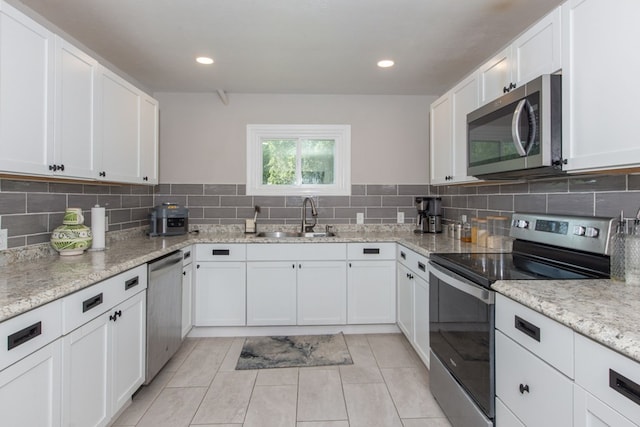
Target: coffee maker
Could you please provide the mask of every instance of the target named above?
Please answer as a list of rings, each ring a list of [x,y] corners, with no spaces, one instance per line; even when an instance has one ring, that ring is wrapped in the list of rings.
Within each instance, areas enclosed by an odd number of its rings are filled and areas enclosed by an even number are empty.
[[[441,199],[440,197],[416,197],[415,201],[418,214],[416,220],[416,233],[438,233],[442,232]]]

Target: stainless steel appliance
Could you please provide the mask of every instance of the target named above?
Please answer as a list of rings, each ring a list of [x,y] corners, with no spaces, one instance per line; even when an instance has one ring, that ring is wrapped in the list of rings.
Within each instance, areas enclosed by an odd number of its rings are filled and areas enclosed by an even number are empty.
[[[520,87],[515,89],[496,100],[474,111],[467,116],[468,156],[468,175],[485,179],[510,179],[526,177],[551,175],[562,173],[562,128],[561,75],[544,75]]]
[[[431,390],[453,426],[492,426],[495,414],[494,335],[494,306],[495,294],[489,286],[496,280],[527,279],[584,279],[609,277],[609,242],[614,226],[614,218],[586,217],[515,213],[512,218],[510,235],[515,238],[512,253],[476,253],[432,254],[429,262],[430,288],[430,378]]]
[[[150,214],[150,223],[149,236],[166,236],[186,234],[188,232],[189,222],[188,220],[189,212],[187,208],[181,207],[177,204],[167,202],[155,207]]]
[[[183,255],[181,251],[175,251],[148,264],[147,313],[146,356],[146,371],[145,384],[149,384],[160,370],[179,348],[182,342],[182,267]]]
[[[417,228],[413,231],[417,233],[438,233],[442,232],[442,226],[441,197],[416,197],[415,202],[417,210],[416,224]]]

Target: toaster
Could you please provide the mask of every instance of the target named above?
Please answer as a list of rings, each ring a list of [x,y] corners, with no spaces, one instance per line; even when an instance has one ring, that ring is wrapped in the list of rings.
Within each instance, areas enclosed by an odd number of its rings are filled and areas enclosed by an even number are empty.
[[[155,206],[150,215],[150,226],[148,234],[151,236],[163,236],[182,235],[188,233],[188,220],[189,212],[187,208],[178,206],[178,204],[166,202],[161,205]]]

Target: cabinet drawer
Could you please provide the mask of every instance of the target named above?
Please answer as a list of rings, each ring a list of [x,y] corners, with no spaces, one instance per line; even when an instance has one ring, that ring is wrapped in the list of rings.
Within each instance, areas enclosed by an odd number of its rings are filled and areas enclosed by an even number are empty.
[[[397,260],[401,263],[407,267],[414,273],[422,278],[428,282],[429,276],[427,268],[428,262],[428,258],[418,254],[412,250],[410,250],[403,246],[398,245],[397,250]]]
[[[498,294],[496,298],[496,328],[545,361],[569,377],[573,379],[574,369],[573,365],[574,337],[573,331],[567,327],[508,298]]]
[[[593,341],[580,335],[576,335],[575,342],[575,382],[579,385],[635,423],[640,425],[640,364]]]
[[[293,244],[251,244],[247,245],[247,259],[251,261],[289,261],[293,260],[297,261],[314,260],[346,260],[346,255],[347,251],[345,243],[315,243]]]
[[[61,301],[57,300],[0,323],[0,339],[2,343],[0,347],[0,370],[12,364],[58,338],[62,335],[61,319],[62,307]]]
[[[148,269],[146,264],[144,264],[108,279],[108,287],[115,290],[114,301],[114,306],[124,301],[134,295],[147,288],[148,280]]]
[[[495,423],[496,427],[525,427],[525,426],[504,404],[499,398],[495,398]]]
[[[246,260],[246,245],[242,244],[198,244],[196,247],[196,261],[220,261],[224,262],[229,261],[242,261]]]
[[[194,247],[195,246],[189,246],[182,249],[181,250],[181,251],[183,255],[183,266],[186,266],[192,263],[195,254]]]
[[[524,425],[535,426],[555,426],[564,427],[572,425],[573,415],[573,385],[572,381],[499,331],[496,331],[495,338],[496,362],[496,394],[502,401]]]
[[[347,246],[347,256],[349,260],[394,260],[396,256],[396,243],[349,243]]]
[[[63,314],[62,319],[62,333],[65,335],[109,310],[115,305],[118,295],[117,285],[115,286],[115,278],[110,278],[67,296],[62,299]]]

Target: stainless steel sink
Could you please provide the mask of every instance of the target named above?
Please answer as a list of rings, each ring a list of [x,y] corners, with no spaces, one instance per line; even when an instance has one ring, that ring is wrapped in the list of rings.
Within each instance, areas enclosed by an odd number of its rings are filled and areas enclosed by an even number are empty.
[[[330,232],[304,232],[306,233],[299,232],[277,231],[271,232],[261,232],[256,235],[256,237],[271,238],[303,238],[326,237],[334,237],[336,233]]]

